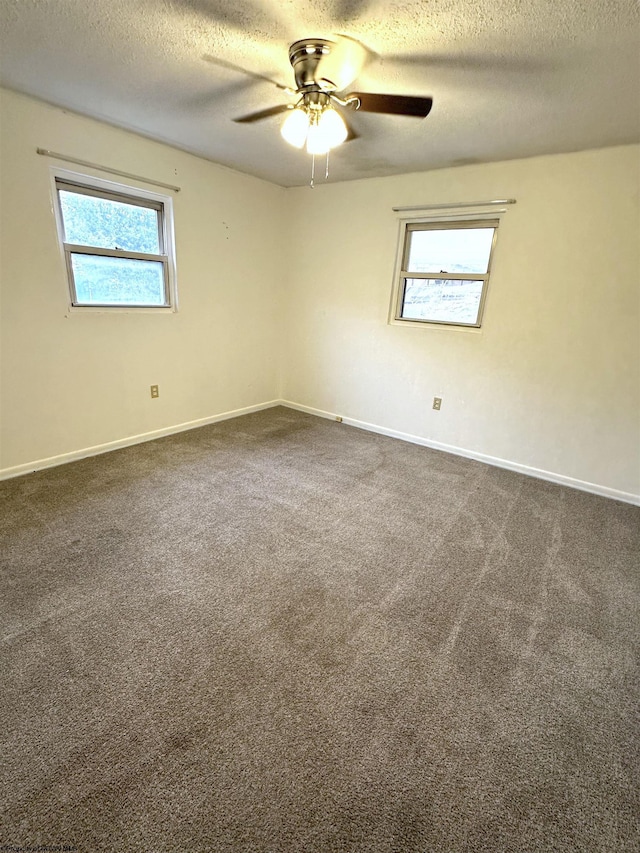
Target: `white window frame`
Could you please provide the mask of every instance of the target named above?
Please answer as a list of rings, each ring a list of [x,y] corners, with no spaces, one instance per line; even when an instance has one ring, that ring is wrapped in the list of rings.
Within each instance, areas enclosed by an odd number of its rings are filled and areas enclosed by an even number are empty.
[[[458,329],[476,330],[481,328],[491,269],[497,238],[499,218],[470,213],[465,215],[436,217],[402,218],[400,222],[389,321],[392,325],[408,325],[418,327],[440,327]],[[412,272],[407,269],[410,242],[408,238],[411,232],[423,230],[457,230],[480,227],[494,229],[488,264],[486,273],[444,273],[440,271]],[[429,279],[483,281],[476,323],[467,323],[453,321],[407,318],[402,316],[406,279]]]
[[[178,307],[173,208],[173,199],[169,196],[127,184],[123,184],[68,170],[52,167],[50,171],[53,206],[59,246],[66,271],[69,313],[116,312],[152,313],[156,314],[175,313]],[[137,206],[155,209],[158,213],[160,255],[114,249],[110,249],[67,243],[65,239],[64,222],[58,193],[59,189],[76,189],[84,194],[133,204]],[[86,254],[96,256],[117,257],[162,262],[164,272],[164,289],[165,303],[161,305],[109,304],[77,303],[71,258],[71,254]]]

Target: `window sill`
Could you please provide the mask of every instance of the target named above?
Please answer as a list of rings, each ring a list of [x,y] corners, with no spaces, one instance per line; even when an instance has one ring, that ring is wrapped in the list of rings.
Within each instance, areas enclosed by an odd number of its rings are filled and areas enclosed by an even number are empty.
[[[177,314],[177,307],[169,306],[160,306],[156,307],[150,306],[87,306],[69,305],[66,312],[66,316],[90,314],[121,314],[125,313],[138,314]]]
[[[452,323],[428,321],[422,321],[393,318],[388,321],[388,325],[395,326],[428,329],[433,329],[443,331],[468,332],[477,334],[482,332],[482,327],[473,325],[465,325]]]

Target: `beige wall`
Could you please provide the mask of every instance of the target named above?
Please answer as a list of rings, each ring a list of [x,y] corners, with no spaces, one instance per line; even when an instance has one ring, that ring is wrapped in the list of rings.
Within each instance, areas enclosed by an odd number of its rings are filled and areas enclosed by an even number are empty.
[[[2,93],[0,177],[1,217],[2,425],[0,467],[4,470],[267,402],[279,396],[276,349],[280,344],[279,307],[284,239],[282,189],[131,134],[6,91]],[[68,314],[65,272],[58,248],[52,211],[49,170],[54,161],[35,153],[38,146],[182,187],[174,198],[178,271],[179,310],[177,314],[113,313]],[[150,400],[149,384],[160,384],[160,399]]]
[[[339,184],[288,192],[290,259],[287,304],[288,338],[283,396],[296,403],[519,467],[628,494],[640,495],[640,325],[640,266],[638,250],[639,147],[627,147]],[[392,206],[461,202],[512,197],[518,201],[502,218],[481,331],[391,325],[387,323],[398,227]],[[432,411],[432,397],[443,397],[442,411]]]
[[[340,184],[285,190],[131,134],[8,92],[2,92],[1,217],[2,424],[0,466],[5,475],[23,467],[261,405],[278,398],[376,428],[621,497],[640,496],[640,371],[639,146],[634,146]],[[124,314],[68,315],[65,275],[57,244],[51,205],[48,159],[34,153],[38,146],[182,186],[174,201],[180,310],[176,315]],[[391,206],[478,200],[516,196],[518,200],[502,219],[482,330],[396,327],[387,323],[398,225]],[[160,400],[149,399],[151,383],[160,384]],[[430,409],[435,394],[444,398],[441,412]]]

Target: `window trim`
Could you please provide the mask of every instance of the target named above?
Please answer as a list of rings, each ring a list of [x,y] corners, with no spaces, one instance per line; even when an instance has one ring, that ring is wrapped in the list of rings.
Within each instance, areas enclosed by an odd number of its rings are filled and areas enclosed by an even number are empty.
[[[50,167],[53,210],[56,223],[58,242],[66,274],[68,313],[148,313],[159,314],[176,313],[178,309],[177,296],[173,201],[172,197],[127,184],[122,184],[100,178],[55,167]],[[139,207],[146,207],[157,211],[158,231],[160,254],[144,253],[118,249],[110,249],[66,242],[63,216],[58,192],[65,189],[100,198],[105,198]],[[79,254],[123,258],[163,263],[164,303],[160,305],[78,303],[72,265],[72,255]]]
[[[500,220],[494,215],[468,213],[463,216],[453,216],[400,218],[397,251],[389,319],[391,325],[410,325],[416,327],[440,327],[475,331],[481,328]],[[461,230],[468,228],[494,228],[486,273],[445,273],[440,271],[412,272],[407,269],[410,246],[409,233],[417,231],[448,230]],[[407,279],[434,279],[442,280],[465,281],[482,281],[481,295],[475,324],[448,320],[434,320],[402,317],[402,312]]]

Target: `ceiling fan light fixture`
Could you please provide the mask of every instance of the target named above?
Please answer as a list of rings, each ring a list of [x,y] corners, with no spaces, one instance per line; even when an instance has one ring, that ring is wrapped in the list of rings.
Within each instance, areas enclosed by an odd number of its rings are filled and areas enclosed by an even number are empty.
[[[332,107],[326,107],[323,111],[319,121],[319,128],[324,137],[328,140],[330,149],[336,147],[344,142],[349,134],[345,123],[340,113]]]
[[[347,138],[348,132],[344,121],[337,111],[328,105],[322,111],[319,116],[314,116],[309,128],[307,139],[307,152],[316,155],[326,154],[329,150],[338,146]]]
[[[306,149],[309,154],[318,155],[326,154],[330,149],[336,147],[346,140],[348,133],[346,125],[340,114],[330,104],[320,108],[303,105],[290,111],[281,128],[281,135],[291,145],[300,149],[306,145]]]
[[[306,143],[306,149],[309,154],[316,155],[322,155],[327,153],[331,147],[325,134],[322,133],[319,123],[312,123],[309,128]]]
[[[303,109],[297,108],[290,111],[281,128],[281,135],[288,143],[297,148],[303,148],[310,128],[310,121],[308,113]]]

